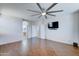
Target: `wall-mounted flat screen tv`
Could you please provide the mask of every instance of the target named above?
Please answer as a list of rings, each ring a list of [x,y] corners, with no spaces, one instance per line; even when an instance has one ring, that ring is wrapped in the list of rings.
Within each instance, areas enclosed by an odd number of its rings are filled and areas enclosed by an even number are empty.
[[[59,28],[59,24],[58,21],[54,21],[56,22],[52,22],[48,23],[48,28],[51,29],[55,29]]]

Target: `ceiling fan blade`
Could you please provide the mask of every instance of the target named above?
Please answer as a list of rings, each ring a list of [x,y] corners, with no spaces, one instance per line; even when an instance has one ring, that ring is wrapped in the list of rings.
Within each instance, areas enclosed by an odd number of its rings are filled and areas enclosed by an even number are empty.
[[[53,3],[50,7],[45,10],[48,11],[49,10],[57,4],[59,3]]]
[[[54,16],[55,18],[56,15],[51,14],[47,14],[47,15]]]
[[[36,16],[41,14],[34,14],[30,16]]]
[[[3,13],[0,13],[0,17],[2,14]]]
[[[41,6],[38,2],[37,5],[41,11],[42,13],[43,11]]]
[[[41,15],[37,18],[39,18],[43,15]]]
[[[47,16],[45,14],[45,19],[47,19]]]
[[[36,13],[41,13],[38,11],[27,9],[27,11],[35,12]]]
[[[56,11],[50,11],[46,13],[53,13],[62,12],[64,10],[58,10]]]

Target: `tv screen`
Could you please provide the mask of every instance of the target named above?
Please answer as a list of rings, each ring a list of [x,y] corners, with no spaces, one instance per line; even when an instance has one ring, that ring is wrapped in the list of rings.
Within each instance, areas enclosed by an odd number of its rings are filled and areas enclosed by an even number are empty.
[[[52,22],[48,23],[48,28],[51,29],[57,29],[59,26],[58,21],[54,21],[56,22]]]
[[[54,22],[53,23],[53,28],[58,28],[58,21]]]

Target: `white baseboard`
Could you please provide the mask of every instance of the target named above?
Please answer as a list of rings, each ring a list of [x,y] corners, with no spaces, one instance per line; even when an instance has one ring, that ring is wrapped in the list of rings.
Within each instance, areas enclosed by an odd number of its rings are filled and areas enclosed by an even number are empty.
[[[0,43],[0,45],[9,44],[15,42],[22,41],[20,40],[12,40],[14,41],[10,41],[6,42],[8,41]]]

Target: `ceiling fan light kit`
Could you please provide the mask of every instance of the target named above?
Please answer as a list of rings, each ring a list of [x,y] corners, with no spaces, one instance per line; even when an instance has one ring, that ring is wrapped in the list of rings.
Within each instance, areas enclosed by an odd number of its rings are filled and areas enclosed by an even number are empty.
[[[46,12],[44,12],[43,11],[42,16],[46,15]]]

